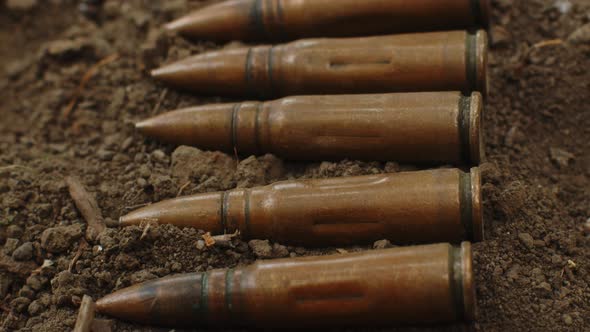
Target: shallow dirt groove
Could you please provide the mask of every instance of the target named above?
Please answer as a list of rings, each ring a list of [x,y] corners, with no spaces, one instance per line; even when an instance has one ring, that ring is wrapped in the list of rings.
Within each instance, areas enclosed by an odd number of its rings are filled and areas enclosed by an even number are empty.
[[[258,258],[247,243],[235,238],[230,245],[203,249],[201,230],[183,230],[169,226],[108,230],[85,247],[86,224],[70,196],[64,178],[74,176],[95,196],[107,224],[135,207],[179,195],[262,185],[283,179],[331,177],[411,170],[413,166],[349,161],[293,164],[271,156],[242,158],[236,162],[233,156],[165,145],[139,136],[131,124],[150,115],[181,107],[223,101],[219,98],[193,96],[160,86],[146,76],[147,69],[205,50],[239,45],[192,44],[158,30],[163,23],[203,4],[198,1],[114,1],[106,1],[100,25],[80,17],[72,0],[43,1],[22,11],[9,8],[0,0],[0,131],[0,238],[2,261],[19,258],[19,275],[0,268],[0,331],[64,331],[73,329],[79,304],[84,294],[97,298],[135,283],[174,273],[199,271],[251,263]],[[485,125],[488,160],[483,166],[486,242],[475,245],[475,262],[479,315],[475,325],[403,329],[412,331],[473,329],[484,331],[580,331],[590,328],[590,245],[588,219],[590,215],[590,110],[587,105],[590,94],[590,37],[580,29],[589,22],[590,5],[586,0],[568,1],[540,0],[522,1],[494,0],[494,47],[490,56],[490,90]],[[272,257],[336,253],[336,248],[311,250],[272,244]],[[63,115],[88,69],[108,58],[85,85],[68,117]],[[115,331],[161,331],[157,329],[115,321]],[[344,248],[349,251],[369,249],[365,247]]]

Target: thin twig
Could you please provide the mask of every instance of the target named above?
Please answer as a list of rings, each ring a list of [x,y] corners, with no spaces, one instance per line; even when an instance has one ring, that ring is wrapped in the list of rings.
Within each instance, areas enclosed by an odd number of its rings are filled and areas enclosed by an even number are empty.
[[[150,202],[146,203],[143,203],[131,206],[128,206],[123,209],[127,210],[131,210],[146,206],[147,206],[151,204]]]
[[[158,224],[158,220],[154,218],[146,218],[141,221],[139,227],[142,228],[143,228],[142,235],[140,236],[140,240],[143,240],[147,234],[149,230],[152,226],[157,226]]]
[[[168,92],[168,88],[165,88],[160,95],[158,100],[151,114],[153,115],[157,114]]]
[[[86,249],[88,245],[88,243],[83,239],[81,239],[79,244],[78,249],[75,255],[70,263],[68,268],[68,272],[71,272],[74,266],[81,256],[85,248]]]
[[[187,186],[191,184],[191,181],[190,180],[182,186],[180,188],[178,192],[176,197],[182,196],[181,195],[183,191]]]
[[[118,59],[120,55],[116,54],[113,54],[104,58],[90,68],[83,76],[79,85],[74,93],[73,97],[68,104],[66,108],[62,113],[62,118],[66,119],[71,114],[75,107],[86,86],[90,80],[98,71],[101,67]]]
[[[548,46],[552,46],[559,45],[563,44],[565,42],[561,39],[552,39],[548,40],[545,40],[537,43],[532,46],[532,48],[540,48]]]

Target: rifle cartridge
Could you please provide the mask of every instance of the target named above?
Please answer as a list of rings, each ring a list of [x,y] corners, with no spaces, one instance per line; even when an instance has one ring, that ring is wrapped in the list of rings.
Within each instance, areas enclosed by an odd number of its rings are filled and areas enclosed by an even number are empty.
[[[151,71],[153,77],[173,86],[203,94],[238,96],[257,96],[264,99],[275,97],[308,94],[347,94],[428,91],[461,91],[465,93],[480,91],[485,97],[487,89],[487,33],[482,30],[476,32],[456,31],[421,33],[345,39],[309,39],[276,46],[263,46],[216,51],[199,54]]]
[[[271,102],[249,102],[200,106],[166,113],[138,123],[136,127],[143,134],[171,143],[181,145],[191,145],[208,150],[216,150],[248,156],[270,153],[285,159],[298,160],[338,160],[342,159],[373,160],[464,165],[478,165],[484,157],[484,147],[481,130],[483,103],[481,94],[474,92],[468,97],[462,96],[460,92],[436,92],[432,93],[407,93],[372,95],[346,95],[289,97]]]
[[[459,247],[443,244],[397,248],[339,255],[260,261],[250,266],[173,276],[137,285],[118,291],[99,300],[96,304],[98,312],[134,322],[172,327],[185,326],[245,326],[256,327],[379,326],[444,323],[474,320],[476,307],[471,248],[470,243],[465,242]]]
[[[199,9],[166,25],[167,29],[192,39],[221,41],[240,40],[256,41],[265,40],[289,40],[313,37],[348,37],[393,33],[464,29],[476,27],[487,27],[489,23],[490,7],[489,0],[413,0],[409,2],[405,0],[340,0],[336,3],[332,0],[236,0],[222,2]]]
[[[483,235],[480,169],[474,167],[469,174],[456,169],[447,169],[326,179],[298,180],[279,182],[268,186],[193,195],[159,202],[132,212],[120,218],[120,226],[138,225],[147,220],[159,223],[201,229],[216,234],[240,232],[244,239],[268,239],[282,243],[315,247],[368,243],[385,238],[397,244],[450,242],[458,243],[463,240],[482,241]]]

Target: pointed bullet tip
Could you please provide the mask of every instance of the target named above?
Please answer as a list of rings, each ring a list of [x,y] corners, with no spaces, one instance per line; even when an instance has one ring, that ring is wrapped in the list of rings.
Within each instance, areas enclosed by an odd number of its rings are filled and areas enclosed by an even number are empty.
[[[125,224],[128,218],[128,215],[123,215],[125,216],[121,216],[118,220],[118,225],[121,227],[125,226]]]
[[[150,74],[152,78],[158,79],[159,80],[168,81],[181,71],[182,71],[182,67],[180,67],[175,63],[176,64],[165,65],[161,67],[151,70]]]
[[[155,78],[157,78],[165,73],[165,71],[161,69],[164,69],[162,68],[158,68],[150,71],[150,75]]]
[[[164,25],[164,29],[171,32],[178,32],[181,30],[182,26],[182,19],[177,19],[179,20],[175,20]]]
[[[148,120],[143,120],[136,123],[135,124],[135,129],[141,132],[142,132],[149,127],[151,122]]]
[[[121,221],[117,220],[108,219],[106,222],[106,226],[110,228],[114,228],[119,227],[120,222]]]
[[[100,313],[101,313],[105,312],[106,308],[106,301],[102,298],[96,301],[95,306],[95,310]]]

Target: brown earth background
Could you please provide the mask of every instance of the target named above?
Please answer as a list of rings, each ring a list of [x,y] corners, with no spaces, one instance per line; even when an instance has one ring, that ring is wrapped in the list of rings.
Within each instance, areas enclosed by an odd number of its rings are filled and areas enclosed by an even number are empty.
[[[188,194],[267,184],[282,179],[331,177],[401,171],[413,167],[394,163],[339,162],[287,163],[272,156],[241,158],[184,147],[178,148],[142,138],[133,128],[134,122],[154,114],[186,106],[223,101],[219,98],[204,98],[167,89],[148,78],[147,70],[161,64],[218,47],[236,47],[240,44],[191,43],[160,31],[161,24],[212,1],[106,1],[100,25],[81,17],[75,1],[0,0],[0,286],[0,331],[69,331],[74,325],[81,297],[86,293],[95,299],[131,284],[175,273],[199,271],[248,264],[259,258],[311,255],[370,249],[366,247],[316,249],[287,247],[274,243],[249,243],[234,238],[233,243],[206,248],[199,241],[203,232],[166,227],[111,229],[85,247],[82,235],[87,223],[75,207],[63,178],[76,175],[96,197],[104,218],[113,220],[142,204]],[[474,245],[479,314],[475,325],[443,327],[448,330],[517,331],[580,331],[590,329],[590,189],[590,106],[590,0],[493,0],[493,47],[490,57],[490,88],[485,125],[488,160],[483,166],[486,242]],[[114,321],[114,331],[161,331],[157,329]],[[78,90],[86,72],[102,61],[83,89]],[[75,108],[67,107],[75,99]]]

